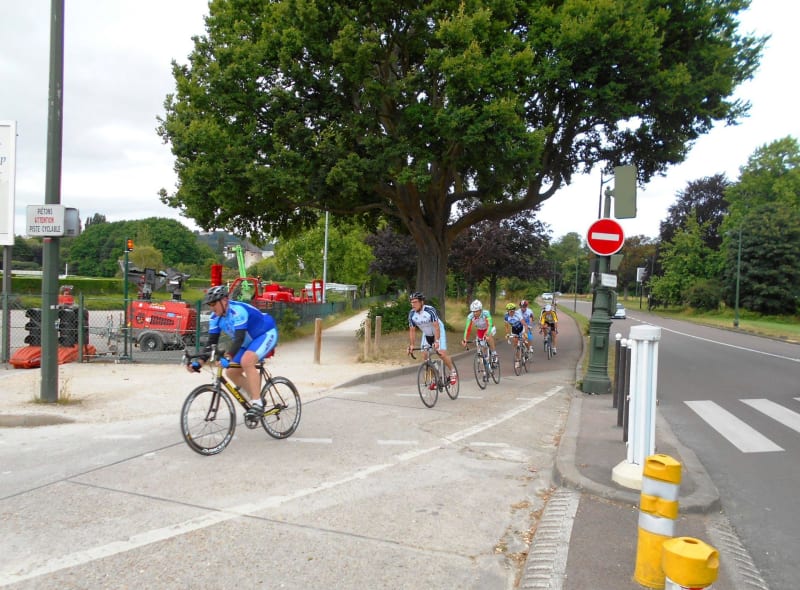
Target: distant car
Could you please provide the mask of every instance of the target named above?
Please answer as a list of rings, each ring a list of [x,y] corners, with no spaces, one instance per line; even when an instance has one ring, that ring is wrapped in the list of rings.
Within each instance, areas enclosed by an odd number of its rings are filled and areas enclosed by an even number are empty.
[[[621,303],[617,303],[616,305],[616,309],[612,317],[614,319],[626,319],[626,310],[622,304]]]
[[[553,299],[553,293],[546,292],[542,294],[541,298],[545,301],[552,301]]]

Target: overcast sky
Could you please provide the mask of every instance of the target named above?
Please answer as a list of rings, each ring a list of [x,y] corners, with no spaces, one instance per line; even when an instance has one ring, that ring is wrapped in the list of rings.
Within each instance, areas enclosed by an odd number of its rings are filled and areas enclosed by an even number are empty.
[[[63,154],[61,204],[79,209],[82,220],[98,212],[112,221],[158,216],[180,219],[193,230],[193,222],[180,218],[177,211],[159,203],[158,189],[174,190],[173,156],[154,131],[167,94],[174,90],[170,61],[185,63],[192,48],[191,36],[203,34],[206,0],[67,0],[65,17]],[[656,237],[667,210],[689,181],[724,172],[732,180],[738,179],[738,171],[757,147],[788,135],[800,138],[800,119],[797,115],[796,59],[800,52],[800,3],[795,0],[754,0],[751,9],[742,16],[742,31],[771,36],[755,79],[739,88],[737,96],[752,103],[751,116],[736,128],[719,127],[697,142],[687,161],[639,191],[637,219],[621,221],[626,234]],[[48,101],[50,0],[0,0],[0,120],[17,120],[16,234],[23,234],[27,205],[44,203]],[[572,231],[584,234],[597,216],[601,175],[597,172],[578,178],[546,203],[539,217],[551,226],[555,238]]]

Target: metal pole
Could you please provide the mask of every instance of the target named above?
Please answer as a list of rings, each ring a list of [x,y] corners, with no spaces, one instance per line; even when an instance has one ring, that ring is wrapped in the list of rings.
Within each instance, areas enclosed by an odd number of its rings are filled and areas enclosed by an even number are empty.
[[[129,261],[128,240],[126,239],[124,251],[124,260],[123,264],[124,268],[123,277],[123,288],[124,308],[123,319],[124,317],[123,332],[123,340],[124,346],[122,359],[127,360],[130,358],[128,353],[129,341],[128,327],[129,323],[128,311],[129,305],[128,278]]]
[[[51,0],[49,95],[45,195],[45,204],[60,204],[63,115],[63,70],[64,22],[64,0]],[[41,336],[42,344],[40,397],[43,402],[58,402],[58,344],[56,334],[59,255],[59,237],[45,237],[43,243],[42,313]]]
[[[10,357],[10,313],[9,306],[11,298],[12,246],[3,246],[3,265],[2,294],[2,340],[0,346],[0,361],[5,363],[9,361]]]
[[[327,269],[328,247],[328,231],[329,213],[326,209],[325,216],[324,247],[323,253],[323,257],[322,298],[322,303],[326,302]]]
[[[736,276],[735,299],[735,315],[733,325],[735,328],[739,328],[739,309],[740,287],[741,264],[742,242],[742,229],[740,225],[738,236],[737,270]]]

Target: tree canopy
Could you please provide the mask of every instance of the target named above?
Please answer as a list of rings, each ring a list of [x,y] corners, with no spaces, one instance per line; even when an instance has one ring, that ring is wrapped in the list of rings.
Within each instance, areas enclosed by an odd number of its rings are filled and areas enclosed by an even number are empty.
[[[146,264],[162,260],[165,265],[178,268],[184,268],[188,265],[203,265],[213,257],[213,252],[199,243],[194,233],[176,220],[155,217],[140,220],[96,223],[89,224],[83,232],[72,241],[67,260],[72,273],[86,276],[113,277],[120,273],[118,262],[123,255],[126,239],[130,238],[134,240],[135,248],[139,246],[147,250],[142,255],[142,262]],[[132,262],[137,255],[133,255]]]
[[[420,252],[416,287],[443,301],[448,250],[458,235],[482,220],[499,220],[535,207],[569,183],[575,173],[634,163],[643,182],[684,159],[693,141],[719,121],[734,122],[747,112],[748,105],[732,98],[735,88],[754,73],[765,40],[738,33],[737,14],[749,6],[749,0],[700,0],[693,2],[635,2],[628,0],[568,0],[556,3],[542,0],[433,0],[413,4],[375,0],[330,2],[214,0],[206,21],[206,34],[195,38],[188,65],[172,64],[177,90],[168,96],[158,132],[176,156],[177,190],[160,198],[207,229],[222,227],[254,238],[289,234],[313,225],[321,211],[372,219],[380,216],[412,236]]]

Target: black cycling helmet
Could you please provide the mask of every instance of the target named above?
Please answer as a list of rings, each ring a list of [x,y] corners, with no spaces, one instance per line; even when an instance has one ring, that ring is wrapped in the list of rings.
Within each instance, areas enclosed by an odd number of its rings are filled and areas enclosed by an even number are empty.
[[[209,288],[204,297],[203,302],[205,304],[209,304],[214,303],[228,296],[228,289],[224,285],[220,285]]]
[[[421,301],[425,301],[425,296],[420,292],[413,292],[409,297],[410,300],[417,299]]]

